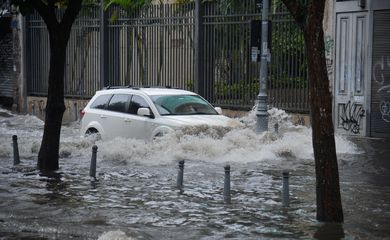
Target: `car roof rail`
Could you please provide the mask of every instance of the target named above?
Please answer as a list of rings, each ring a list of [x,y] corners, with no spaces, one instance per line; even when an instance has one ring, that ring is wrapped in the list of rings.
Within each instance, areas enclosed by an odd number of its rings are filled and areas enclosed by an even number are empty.
[[[135,90],[139,90],[141,88],[159,88],[176,89],[182,89],[178,87],[172,87],[171,85],[161,86],[156,86],[144,85],[140,87],[129,84],[130,85],[124,86],[111,86],[109,85],[103,88],[103,90],[115,89],[119,89],[130,88]]]
[[[120,86],[111,86],[109,85],[103,88],[103,89],[107,90],[109,89],[113,89],[124,88]]]
[[[130,88],[137,88],[135,87],[134,86],[130,84],[131,85],[123,86],[111,86],[109,85],[103,88],[105,90],[111,89],[115,89]]]

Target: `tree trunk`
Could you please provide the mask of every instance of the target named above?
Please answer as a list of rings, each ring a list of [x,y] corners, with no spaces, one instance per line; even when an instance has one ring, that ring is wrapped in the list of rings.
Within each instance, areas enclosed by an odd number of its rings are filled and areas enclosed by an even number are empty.
[[[317,216],[317,220],[328,222],[343,222],[343,215],[339,182],[339,177],[333,125],[332,120],[332,96],[329,87],[329,81],[326,67],[323,28],[322,28],[325,3],[325,0],[308,0],[304,1],[296,0],[282,0],[304,33],[306,52],[308,64],[310,108],[312,128],[312,138],[315,162],[316,176]]]
[[[340,192],[338,167],[335,144],[334,131],[332,120],[332,97],[329,88],[329,81],[327,73],[324,51],[324,39],[322,26],[323,14],[324,5],[324,1],[313,1],[307,9],[307,16],[306,23],[304,27],[304,35],[308,61],[309,89],[311,108],[312,136],[315,162],[316,174],[317,215],[318,221],[335,222],[343,222],[343,213]]]
[[[38,168],[42,170],[57,170],[59,167],[58,159],[59,155],[60,133],[63,114],[65,110],[64,97],[64,69],[66,58],[66,50],[67,40],[66,35],[64,35],[60,28],[50,31],[50,67],[49,72],[48,93],[46,109],[45,122],[43,137],[38,157]]]

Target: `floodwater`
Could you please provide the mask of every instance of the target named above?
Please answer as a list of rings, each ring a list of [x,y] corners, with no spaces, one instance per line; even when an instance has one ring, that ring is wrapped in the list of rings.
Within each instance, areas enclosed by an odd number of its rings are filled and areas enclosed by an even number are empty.
[[[311,140],[311,129],[303,126],[294,126],[285,112],[271,109],[271,124],[279,123],[279,133],[271,132],[257,136],[254,132],[255,116],[252,112],[240,120],[247,126],[231,130],[201,127],[188,129],[164,136],[152,142],[146,142],[128,139],[116,139],[106,142],[98,141],[97,182],[89,177],[92,139],[80,137],[78,123],[62,126],[60,168],[57,172],[43,174],[35,169],[44,123],[34,116],[13,114],[0,108],[0,239],[204,239],[381,239],[390,238],[390,140],[377,139],[336,137],[345,224],[321,224],[316,221],[314,161]],[[232,204],[223,204],[224,167],[231,164]],[[283,207],[281,198],[283,169],[290,171],[290,207]],[[182,194],[175,188],[179,161],[185,159],[184,178],[184,190]],[[12,135],[18,136],[21,165],[13,167]]]

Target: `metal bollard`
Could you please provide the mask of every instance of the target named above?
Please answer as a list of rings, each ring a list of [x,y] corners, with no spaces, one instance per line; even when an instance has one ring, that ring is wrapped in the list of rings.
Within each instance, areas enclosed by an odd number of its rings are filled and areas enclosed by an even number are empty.
[[[279,124],[277,123],[275,123],[274,128],[276,134],[280,133],[279,132]]]
[[[224,196],[224,201],[226,204],[230,204],[231,202],[231,197],[230,180],[230,165],[227,165],[224,167],[225,171],[224,190],[223,192]]]
[[[73,105],[74,116],[74,120],[77,121],[79,119],[78,114],[78,110],[77,103],[76,101]]]
[[[184,176],[183,178],[184,172],[184,165],[185,161],[184,160],[180,160],[179,163],[179,168],[177,178],[177,187],[180,191],[181,193],[183,190],[183,180]]]
[[[289,205],[289,172],[287,171],[283,171],[283,196],[282,201],[283,207],[288,207]]]
[[[35,116],[36,114],[35,104],[32,104],[32,115]]]
[[[20,160],[18,147],[17,136],[15,135],[12,136],[13,144],[13,149],[14,159],[14,163],[12,164],[16,165],[20,164]]]
[[[90,167],[90,171],[89,175],[95,179],[96,179],[96,167],[97,151],[98,147],[95,145],[93,145],[92,150],[92,154]]]

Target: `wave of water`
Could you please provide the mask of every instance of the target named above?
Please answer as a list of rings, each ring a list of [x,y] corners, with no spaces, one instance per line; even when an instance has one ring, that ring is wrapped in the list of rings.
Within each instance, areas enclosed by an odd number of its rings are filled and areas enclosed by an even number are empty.
[[[62,127],[60,150],[60,157],[64,158],[85,156],[89,152],[93,144],[98,145],[99,157],[104,161],[110,161],[119,163],[134,162],[153,165],[164,164],[183,159],[190,161],[195,161],[199,160],[208,162],[229,163],[239,163],[262,162],[271,166],[282,165],[287,168],[294,168],[299,162],[313,159],[311,128],[293,124],[288,114],[281,110],[270,109],[269,132],[257,135],[254,130],[256,119],[255,111],[249,112],[247,116],[236,120],[243,122],[244,126],[230,129],[226,128],[202,126],[190,127],[168,134],[153,141],[147,142],[141,140],[118,138],[108,141],[96,141],[80,136],[79,124],[75,123]],[[1,138],[0,149],[0,157],[8,157],[12,155],[11,135],[18,135],[19,147],[21,158],[34,158],[38,153],[43,130],[43,121],[31,115],[16,115],[0,109],[3,115],[0,119],[0,134]],[[344,137],[336,134],[337,153],[359,153],[356,145]],[[279,126],[278,134],[274,131],[273,127],[276,122]]]

